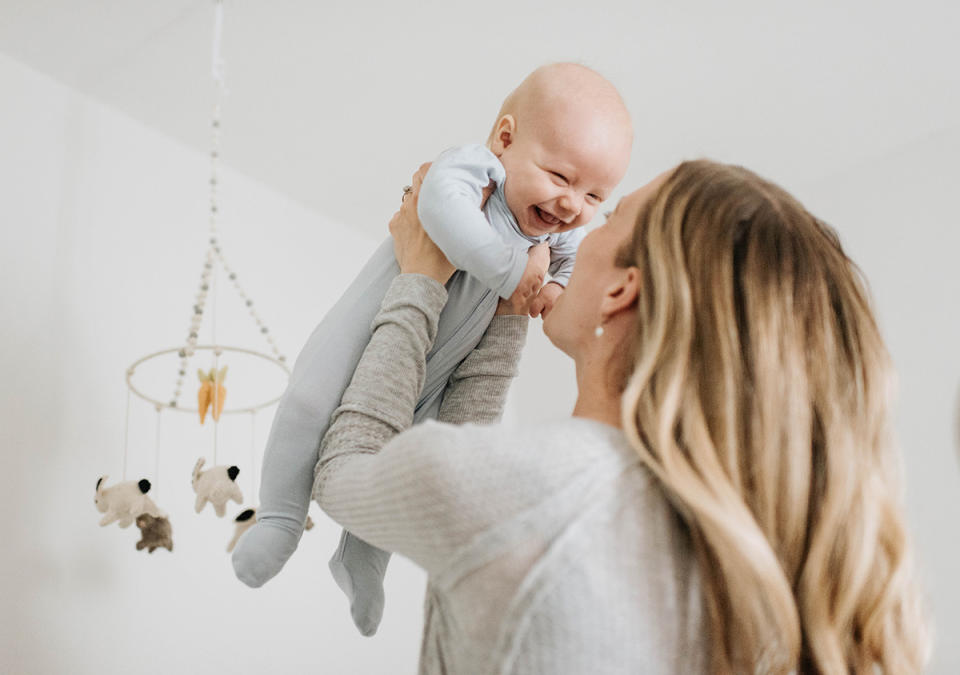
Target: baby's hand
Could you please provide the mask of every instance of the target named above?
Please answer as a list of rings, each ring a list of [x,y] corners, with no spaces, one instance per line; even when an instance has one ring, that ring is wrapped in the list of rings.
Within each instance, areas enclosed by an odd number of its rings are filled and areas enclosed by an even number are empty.
[[[528,254],[528,261],[522,277],[515,290],[511,300],[517,300],[519,304],[525,304],[534,299],[541,287],[550,262],[550,250],[548,244],[544,242],[530,248]]]
[[[530,304],[529,314],[531,318],[535,318],[539,316],[546,318],[560,294],[564,291],[564,287],[556,282],[552,281],[544,285]]]

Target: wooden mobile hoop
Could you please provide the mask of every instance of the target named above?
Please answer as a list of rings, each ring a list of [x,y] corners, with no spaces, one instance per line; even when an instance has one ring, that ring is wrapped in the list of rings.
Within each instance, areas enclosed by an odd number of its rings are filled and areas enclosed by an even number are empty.
[[[181,348],[175,347],[155,352],[139,359],[130,366],[126,373],[127,386],[133,394],[161,409],[167,408],[181,412],[188,412],[195,413],[200,410],[196,407],[187,407],[177,404],[175,400],[164,402],[158,400],[139,390],[132,380],[136,367],[153,359],[176,352],[185,351]],[[276,359],[262,352],[246,348],[221,345],[197,345],[188,353],[192,354],[198,351],[212,351],[218,356],[225,351],[242,353],[257,357],[274,364],[285,372],[289,377],[290,371],[282,356]],[[263,402],[238,408],[225,408],[220,414],[252,413],[268,407],[278,402],[282,394]],[[182,383],[182,375],[178,382]]]

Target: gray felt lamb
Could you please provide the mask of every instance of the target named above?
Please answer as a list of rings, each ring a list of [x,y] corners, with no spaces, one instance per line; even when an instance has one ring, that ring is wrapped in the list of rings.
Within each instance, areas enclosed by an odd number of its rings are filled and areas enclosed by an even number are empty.
[[[136,550],[147,548],[149,553],[153,553],[158,548],[163,547],[173,552],[172,527],[167,517],[155,517],[147,513],[143,513],[136,517],[136,523],[141,532],[141,540],[136,543]]]

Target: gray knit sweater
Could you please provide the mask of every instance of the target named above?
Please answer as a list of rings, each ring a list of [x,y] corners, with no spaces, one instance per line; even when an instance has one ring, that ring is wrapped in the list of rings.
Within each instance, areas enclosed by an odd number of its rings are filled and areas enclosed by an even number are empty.
[[[551,674],[697,673],[706,670],[706,646],[698,575],[688,539],[664,496],[619,429],[588,419],[566,418],[549,425],[509,429],[497,424],[527,330],[526,317],[496,316],[480,343],[456,370],[445,393],[441,416],[460,425],[429,421],[409,430],[446,292],[443,286],[422,275],[398,275],[373,323],[374,333],[322,443],[313,492],[320,506],[343,527],[379,547],[405,555],[426,570],[428,579],[420,673]]]

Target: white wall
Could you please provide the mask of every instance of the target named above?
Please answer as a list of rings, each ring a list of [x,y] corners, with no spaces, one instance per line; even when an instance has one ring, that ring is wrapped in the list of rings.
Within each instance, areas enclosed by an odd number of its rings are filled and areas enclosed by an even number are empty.
[[[197,456],[210,456],[211,431],[186,414],[164,413],[159,480],[154,476],[155,411],[135,398],[132,407],[128,478],[151,478],[157,503],[171,515],[175,551],[137,552],[138,528],[99,527],[93,500],[96,478],[109,473],[111,483],[121,478],[125,395],[124,371],[139,356],[181,343],[186,331],[206,244],[207,158],[5,57],[0,57],[0,85],[4,103],[0,117],[0,312],[2,316],[0,440],[4,555],[0,557],[0,673],[111,673],[416,672],[425,575],[405,560],[394,560],[389,573],[385,618],[376,640],[360,637],[351,623],[345,600],[326,569],[340,530],[314,507],[315,530],[309,531],[284,573],[261,590],[249,590],[235,579],[224,547],[232,534],[236,504],[221,521],[210,510],[194,515],[190,473]],[[234,172],[224,171],[221,178],[221,241],[242,283],[291,360],[317,321],[378,242],[313,213]],[[223,418],[218,458],[241,466],[240,484],[250,502],[249,419]],[[244,345],[260,346],[236,299],[221,286],[217,330]],[[242,382],[239,362],[227,377],[228,392],[257,391],[260,382]],[[257,450],[264,444],[273,410],[257,420]],[[224,117],[224,154],[229,162],[229,116]]]
[[[178,343],[186,327],[205,240],[207,159],[5,57],[0,57],[0,82],[5,104],[0,115],[0,177],[5,188],[0,205],[0,323],[2,495],[6,549],[0,568],[3,614],[0,620],[0,669],[17,673],[210,672],[414,672],[419,645],[423,575],[404,560],[394,560],[388,575],[386,615],[379,634],[371,640],[359,637],[349,622],[344,600],[325,570],[339,530],[315,510],[317,525],[281,576],[256,592],[235,582],[224,549],[231,527],[208,512],[194,516],[188,475],[197,455],[209,451],[209,427],[201,430],[187,416],[165,413],[158,499],[173,521],[176,552],[136,552],[136,529],[99,528],[92,500],[94,480],[105,472],[118,479],[122,464],[125,367],[141,354]],[[901,377],[898,421],[908,480],[908,509],[939,637],[932,673],[960,673],[960,581],[954,573],[960,561],[955,525],[960,514],[960,488],[952,434],[960,371],[960,273],[953,259],[960,243],[952,197],[959,183],[960,132],[956,128],[912,143],[858,167],[824,167],[822,181],[785,186],[836,228],[871,282],[883,328]],[[242,281],[290,358],[376,242],[307,210],[229,170],[222,179],[222,240]],[[575,396],[572,365],[543,336],[535,323],[506,412],[508,420],[544,423],[570,410]],[[155,412],[134,404],[129,477],[152,477]],[[224,423],[221,456],[241,465],[240,485],[249,493],[247,427]],[[220,330],[255,339],[224,293]],[[230,108],[224,121],[224,157],[230,161]],[[270,415],[258,421],[257,448],[262,447]],[[657,138],[684,137],[680,128],[657,130]]]

